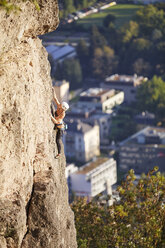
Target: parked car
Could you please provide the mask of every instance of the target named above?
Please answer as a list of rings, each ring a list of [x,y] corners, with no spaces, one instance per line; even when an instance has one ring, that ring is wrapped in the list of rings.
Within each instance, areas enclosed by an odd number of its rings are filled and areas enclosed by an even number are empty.
[[[98,9],[94,7],[93,8],[92,6],[88,8],[91,10],[91,13],[97,13],[98,11]]]
[[[72,14],[68,14],[68,19],[67,17],[68,21],[66,22],[70,23],[74,21],[74,16]]]
[[[72,15],[74,18],[74,20],[78,20],[78,16],[76,12],[73,12]]]
[[[86,16],[86,14],[82,11],[78,11],[76,12],[78,17],[79,19],[80,17],[80,19]]]

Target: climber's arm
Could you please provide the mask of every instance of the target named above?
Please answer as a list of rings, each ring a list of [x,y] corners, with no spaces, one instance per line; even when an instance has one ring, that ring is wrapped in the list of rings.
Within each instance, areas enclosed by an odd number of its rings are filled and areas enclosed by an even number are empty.
[[[54,124],[58,124],[57,123],[56,119],[52,116],[51,115],[51,119]]]
[[[53,92],[53,100],[58,107],[60,104],[60,103],[57,98],[56,95],[54,88],[52,88]]]

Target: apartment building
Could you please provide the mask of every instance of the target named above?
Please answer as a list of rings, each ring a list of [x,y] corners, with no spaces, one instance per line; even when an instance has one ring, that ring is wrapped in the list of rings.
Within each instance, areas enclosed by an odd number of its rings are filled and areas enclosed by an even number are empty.
[[[117,91],[113,89],[110,90],[102,88],[89,88],[88,90],[84,91],[80,94],[80,96],[79,100],[77,104],[80,108],[91,107],[95,107],[96,110],[99,111],[107,113],[111,113],[113,108],[117,105],[120,105],[124,100],[124,93],[121,91]]]
[[[98,111],[93,107],[85,107],[74,105],[71,110],[71,111],[68,112],[66,116],[66,120],[68,120],[72,119],[76,120],[80,119],[82,121],[86,123],[92,124],[97,123],[98,127],[99,125],[100,140],[100,144],[107,145],[105,144],[109,144],[109,139],[111,120],[111,114],[109,114]]]
[[[128,103],[129,104],[135,101],[136,99],[136,94],[138,87],[143,83],[141,82],[145,82],[148,80],[147,78],[142,76],[137,76],[135,73],[133,76],[127,75],[121,75],[115,74],[106,78],[105,81],[100,84],[101,87],[108,89],[112,89],[119,90],[124,92],[124,102]]]
[[[44,42],[43,44],[44,44],[48,53],[51,57],[54,63],[59,63],[63,61],[68,58],[72,58],[76,56],[77,55],[76,50],[74,47],[69,45],[59,46],[49,44],[49,41],[48,43]]]
[[[58,99],[60,102],[64,101],[68,103],[69,103],[69,82],[68,82],[64,80],[60,81],[55,81],[55,79],[52,83],[53,85],[54,90],[55,88],[56,95]]]
[[[79,120],[72,120],[68,121],[68,119],[66,122],[68,126],[68,129],[63,138],[65,153],[67,159],[73,159],[76,161],[82,162],[86,162],[90,161],[93,157],[98,156],[100,153],[100,142],[99,127],[98,125],[94,123],[93,125],[88,123],[85,123]]]
[[[106,194],[112,194],[112,185],[114,185],[117,181],[117,170],[116,161],[112,158],[105,157],[104,157],[97,158],[91,162],[79,168],[75,171],[75,168],[70,174],[66,174],[68,175],[68,183],[70,192],[74,192],[75,195],[81,197],[88,197],[89,199],[96,196],[97,195],[104,192]]]
[[[119,144],[119,165],[121,169],[122,170],[126,172],[131,169],[134,169],[136,174],[140,174],[154,168],[154,166],[158,166],[160,170],[160,171],[165,172],[165,128],[151,127],[149,126],[133,135]]]

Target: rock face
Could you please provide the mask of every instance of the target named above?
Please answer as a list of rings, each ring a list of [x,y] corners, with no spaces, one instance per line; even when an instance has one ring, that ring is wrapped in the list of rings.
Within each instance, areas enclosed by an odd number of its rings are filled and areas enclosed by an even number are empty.
[[[50,72],[50,67],[47,58],[47,54],[40,40],[35,36],[55,29],[58,24],[58,6],[56,0],[39,0],[40,11],[36,10],[35,6],[29,1],[24,2],[19,5],[22,11],[8,15],[4,10],[0,10],[0,248],[32,248],[36,247],[51,248],[76,248],[76,234],[74,224],[74,217],[68,203],[68,191],[65,176],[65,156],[56,161],[53,156],[56,154],[55,133],[50,117],[50,109],[52,94]]]

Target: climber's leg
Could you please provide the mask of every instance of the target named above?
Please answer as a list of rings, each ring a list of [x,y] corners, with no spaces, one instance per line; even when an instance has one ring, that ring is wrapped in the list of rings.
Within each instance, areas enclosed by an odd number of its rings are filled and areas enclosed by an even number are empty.
[[[62,130],[61,129],[57,129],[56,140],[57,147],[58,153],[56,156],[57,159],[60,155],[61,153],[61,144]]]

